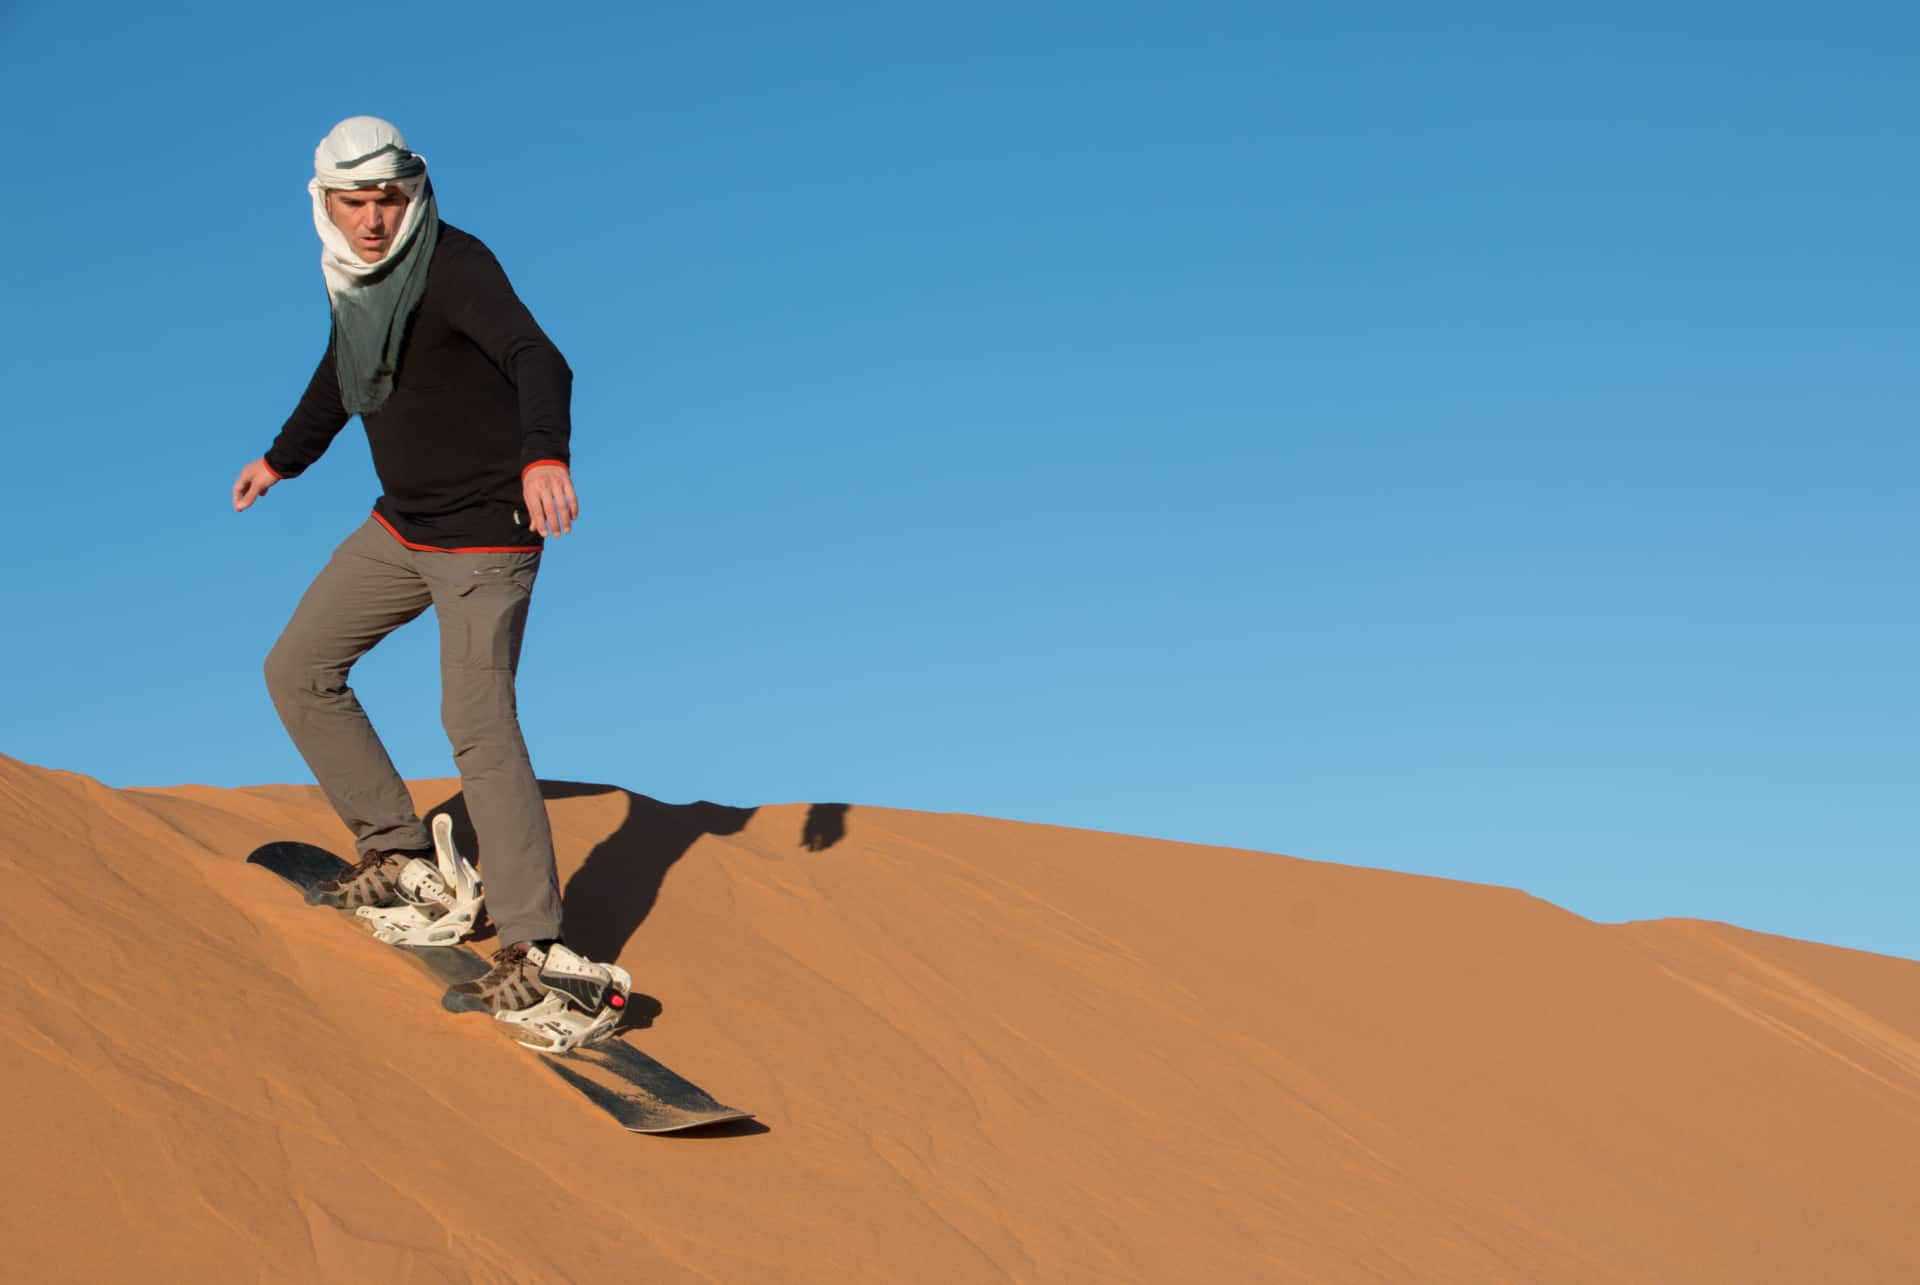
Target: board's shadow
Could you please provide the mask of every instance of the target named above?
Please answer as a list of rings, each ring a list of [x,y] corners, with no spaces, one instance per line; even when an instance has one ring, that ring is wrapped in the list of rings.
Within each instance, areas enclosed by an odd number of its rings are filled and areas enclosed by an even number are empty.
[[[703,1139],[720,1139],[758,1136],[770,1133],[772,1128],[759,1120],[748,1118],[695,1127],[666,1134],[654,1135],[664,1140],[688,1141]]]

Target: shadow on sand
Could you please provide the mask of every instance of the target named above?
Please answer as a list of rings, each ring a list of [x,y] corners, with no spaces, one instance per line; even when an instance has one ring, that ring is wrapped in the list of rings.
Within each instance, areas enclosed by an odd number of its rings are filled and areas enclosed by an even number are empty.
[[[612,785],[541,781],[545,802],[598,795],[623,794],[627,805],[623,824],[596,844],[562,890],[567,944],[593,959],[615,960],[654,907],[668,871],[701,837],[738,834],[751,820],[758,809],[729,807],[705,801],[674,806]],[[824,852],[845,838],[848,804],[815,804],[810,808],[798,845],[809,852]],[[455,842],[463,853],[474,854],[484,876],[485,851],[474,833],[464,796],[458,792],[430,811],[425,819],[444,811],[453,821]],[[634,1011],[626,1026],[646,1026],[662,1011],[658,1001],[636,992],[632,997]]]

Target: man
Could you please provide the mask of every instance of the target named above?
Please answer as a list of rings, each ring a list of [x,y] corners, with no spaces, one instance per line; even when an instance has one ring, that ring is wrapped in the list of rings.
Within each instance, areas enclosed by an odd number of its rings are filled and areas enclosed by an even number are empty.
[[[350,416],[360,414],[384,491],[367,522],[343,542],[308,590],[265,664],[268,688],[283,723],[343,822],[353,831],[362,860],[322,894],[340,908],[398,904],[400,875],[414,856],[432,857],[432,841],[346,678],[352,665],[390,632],[433,607],[439,623],[443,719],[481,851],[489,909],[503,943],[486,978],[458,988],[465,1006],[512,1014],[543,999],[542,964],[586,965],[560,946],[562,909],[548,818],[517,721],[514,678],[544,539],[568,533],[579,512],[569,466],[571,370],[514,292],[497,261],[479,240],[440,221],[424,160],[386,120],[363,116],[341,121],[318,146],[310,190],[333,322],[328,347],[298,405],[265,455],[244,467],[232,490],[237,512],[315,463]]]

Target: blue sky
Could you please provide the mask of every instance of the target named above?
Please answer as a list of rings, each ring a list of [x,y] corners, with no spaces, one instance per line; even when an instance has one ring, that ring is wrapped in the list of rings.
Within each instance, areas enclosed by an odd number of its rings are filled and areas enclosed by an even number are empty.
[[[0,752],[130,785],[307,780],[264,695],[258,667],[307,581],[380,490],[356,425],[312,471],[238,517],[226,502],[233,474],[268,445],[324,344],[327,316],[304,185],[319,136],[346,114],[387,115],[430,160],[444,218],[486,239],[576,371],[574,456],[584,518],[546,557],[522,671],[522,717],[540,774],[741,805],[806,800],[953,810],[1238,846],[1518,886],[1601,920],[1688,914],[1908,956],[1920,955],[1914,490],[1920,12],[1910,5],[1126,5],[946,6],[585,6],[527,27],[525,6],[8,6],[0,15],[9,306],[0,312],[18,514]],[[354,682],[406,775],[448,776],[429,619],[389,639]]]

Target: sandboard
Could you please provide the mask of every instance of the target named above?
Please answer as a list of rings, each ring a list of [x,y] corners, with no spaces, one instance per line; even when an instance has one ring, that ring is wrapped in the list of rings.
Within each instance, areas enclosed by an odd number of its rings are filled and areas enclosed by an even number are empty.
[[[617,1037],[556,1056],[529,1049],[545,1066],[631,1133],[664,1134],[750,1119],[751,1114],[720,1104],[697,1086]],[[297,842],[274,842],[258,848],[246,859],[293,885],[313,905],[316,885],[336,878],[349,869],[349,863],[325,849]],[[490,969],[487,961],[466,945],[425,947],[395,946],[381,948],[399,951],[447,987],[482,977]],[[365,922],[349,912],[338,912],[358,925]],[[495,1021],[505,1035],[509,1028]],[[369,934],[369,944],[380,946]]]

